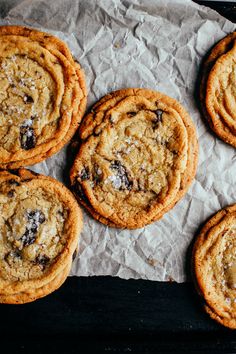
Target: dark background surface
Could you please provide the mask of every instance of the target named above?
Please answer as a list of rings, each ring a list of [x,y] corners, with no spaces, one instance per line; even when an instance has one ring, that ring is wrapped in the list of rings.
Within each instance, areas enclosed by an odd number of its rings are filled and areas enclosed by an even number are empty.
[[[200,300],[195,291],[192,283],[179,284],[173,283],[165,283],[137,280],[122,280],[118,278],[105,277],[77,278],[79,277],[68,278],[62,287],[54,293],[33,303],[19,306],[5,305],[0,305],[0,353],[101,353],[161,353],[170,352],[193,353],[236,353],[236,332],[224,328],[212,321],[203,311]],[[196,1],[199,3],[206,4],[236,23],[236,3]],[[17,0],[0,2],[0,13],[2,18]],[[187,269],[191,263],[187,260]]]

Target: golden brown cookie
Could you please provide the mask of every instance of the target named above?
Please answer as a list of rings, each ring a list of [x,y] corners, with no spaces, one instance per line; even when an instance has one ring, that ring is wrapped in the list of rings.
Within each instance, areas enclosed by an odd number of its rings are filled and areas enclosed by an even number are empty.
[[[186,191],[195,175],[197,162],[198,148],[195,129],[190,117],[181,105],[173,99],[158,92],[145,89],[124,89],[112,93],[106,96],[95,105],[90,114],[86,116],[81,125],[80,134],[83,140],[71,172],[71,180],[74,191],[78,198],[96,219],[111,226],[130,228],[138,228],[158,219],[176,203]]]
[[[27,170],[21,169],[13,173],[5,171],[0,172],[0,228],[1,232],[0,247],[0,292],[1,296],[15,295],[21,293],[32,293],[37,297],[35,290],[40,288],[47,293],[53,291],[53,287],[63,281],[68,273],[66,269],[71,265],[73,255],[77,248],[79,234],[82,228],[82,213],[70,191],[59,182],[50,177],[35,174]]]
[[[58,289],[65,281],[69,273],[71,268],[71,264],[68,264],[57,276],[48,283],[39,288],[35,288],[27,290],[18,293],[5,295],[6,294],[0,294],[0,303],[11,304],[23,304],[31,302],[43,297],[44,297],[49,294]]]
[[[193,267],[197,288],[204,300],[204,307],[213,319],[225,326],[236,329],[236,205],[232,205],[220,211],[209,220],[203,228],[195,242],[193,254]]]
[[[235,97],[234,84],[235,80],[234,71],[235,45],[236,33],[235,31],[224,38],[213,48],[203,66],[201,83],[200,88],[200,98],[203,112],[214,132],[224,141],[236,147],[236,143],[235,112],[234,114],[235,106]]]
[[[76,130],[85,110],[87,92],[86,91],[84,76],[79,64],[74,61],[67,46],[60,40],[46,33],[17,26],[2,26],[0,30],[1,44],[0,48],[1,68],[0,101],[1,105],[0,118],[1,125],[0,134],[2,146],[0,144],[0,167],[5,168],[16,168],[24,165],[36,163],[60,150],[71,138]]]

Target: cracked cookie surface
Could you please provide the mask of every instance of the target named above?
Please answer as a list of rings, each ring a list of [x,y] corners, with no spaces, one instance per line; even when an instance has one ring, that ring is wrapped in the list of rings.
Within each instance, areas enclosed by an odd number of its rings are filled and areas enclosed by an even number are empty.
[[[204,298],[205,304],[205,308],[212,318],[225,326],[236,329],[236,256],[235,252],[236,248],[236,205],[233,205],[220,211],[206,223],[195,242],[193,256],[193,264],[197,288],[200,294]]]
[[[82,122],[80,132],[83,141],[71,172],[71,180],[74,192],[95,218],[106,224],[117,227],[138,228],[158,219],[177,202],[182,195],[189,186],[195,173],[197,161],[197,143],[195,131],[193,124],[187,113],[178,102],[158,92],[142,89],[126,89],[118,91],[106,96],[94,106],[91,112]]]
[[[1,232],[0,245],[0,295],[13,295],[20,292],[29,291],[30,289],[41,288],[48,284],[66,268],[72,261],[73,254],[77,247],[78,241],[78,237],[82,227],[82,214],[72,194],[60,183],[52,178],[40,175],[34,175],[29,171],[22,169],[13,174],[9,172],[0,172],[0,228]]]
[[[28,289],[24,291],[13,294],[1,294],[0,292],[0,303],[15,304],[22,304],[34,301],[40,298],[45,296],[59,288],[64,282],[66,279],[69,273],[71,268],[71,264],[68,264],[65,268],[48,283],[44,285],[41,287],[32,289]]]
[[[79,64],[75,63],[66,45],[58,39],[48,34],[31,29],[17,26],[2,26],[0,30],[1,45],[0,50],[0,76],[1,80],[0,87],[0,164],[1,168],[14,168],[38,162],[55,153],[68,142],[76,130],[84,112],[86,103],[86,91],[84,77]]]

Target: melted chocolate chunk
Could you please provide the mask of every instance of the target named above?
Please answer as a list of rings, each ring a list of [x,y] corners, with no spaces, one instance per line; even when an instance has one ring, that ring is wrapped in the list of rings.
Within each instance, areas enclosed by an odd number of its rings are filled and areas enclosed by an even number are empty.
[[[111,163],[110,168],[114,171],[116,172],[116,176],[120,179],[121,185],[119,189],[122,190],[122,189],[126,189],[131,190],[133,185],[133,181],[130,181],[128,177],[128,173],[125,167],[125,166],[122,165],[120,161],[116,160],[115,161]]]
[[[19,186],[20,184],[20,183],[13,179],[9,179],[11,180],[8,180],[8,182],[10,185]]]
[[[20,176],[19,169],[12,169],[11,168],[10,173],[19,177]],[[14,179],[14,181],[15,181],[15,180]]]
[[[21,258],[21,255],[19,251],[17,250],[13,250],[15,251],[11,251],[5,254],[4,259],[6,262],[9,262],[11,257],[11,259],[14,258],[19,258],[17,259]]]
[[[81,181],[88,180],[90,178],[90,174],[89,169],[90,168],[86,167],[81,171],[80,176]]]
[[[89,206],[91,206],[91,204],[89,200],[84,192],[82,187],[80,183],[78,182],[80,181],[75,181],[75,182],[72,187],[75,195],[77,198],[78,199],[83,202]]]
[[[136,115],[138,113],[136,112],[129,112],[127,113],[128,117],[132,117]]]
[[[36,239],[36,235],[38,230],[39,225],[43,223],[45,220],[45,218],[44,213],[38,210],[34,210],[27,213],[27,221],[26,230],[21,239],[22,242],[24,247],[30,245],[34,243]]]
[[[50,258],[48,256],[44,255],[38,255],[35,260],[36,263],[41,265],[45,267],[48,263],[50,260]]]
[[[161,122],[162,122],[162,120],[163,110],[159,109],[158,108],[155,112],[156,116],[156,121]]]
[[[79,198],[80,199],[86,201],[87,199],[87,198],[82,188],[81,184],[80,184],[77,180],[73,186],[73,189],[75,193]]]
[[[42,211],[38,210],[33,210],[35,211],[31,211],[27,213],[28,221],[37,224],[38,227],[40,223],[41,224],[46,220],[45,217],[44,213]]]
[[[32,97],[26,94],[25,94],[24,98],[24,102],[27,103],[33,103],[34,101]]]
[[[35,135],[34,130],[32,127],[25,125],[20,127],[20,136],[21,148],[25,150],[28,150],[34,148],[36,144],[36,139]]]
[[[37,229],[35,228],[31,228],[33,229],[26,229],[25,233],[24,234],[21,238],[21,240],[23,244],[24,248],[26,246],[28,246],[34,243],[36,239],[36,235]]]
[[[8,197],[11,198],[14,196],[15,192],[14,190],[10,190],[7,194]]]
[[[159,123],[162,123],[162,117],[163,111],[160,109],[158,109],[155,111],[154,112],[156,116],[156,117],[153,121],[153,129],[156,129]]]

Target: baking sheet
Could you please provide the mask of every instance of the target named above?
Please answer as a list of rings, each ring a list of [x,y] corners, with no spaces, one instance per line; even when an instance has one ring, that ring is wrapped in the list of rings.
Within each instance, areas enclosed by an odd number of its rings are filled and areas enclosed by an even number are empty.
[[[235,149],[216,139],[209,130],[200,114],[194,97],[195,85],[202,58],[213,44],[230,32],[234,30],[234,25],[214,11],[196,4],[189,0],[148,0],[144,1],[130,0],[79,0],[58,0],[25,0],[16,4],[1,23],[24,24],[52,32],[67,42],[75,56],[85,70],[89,95],[88,100],[88,107],[102,96],[113,90],[126,87],[145,87],[161,91],[179,100],[189,112],[197,127],[200,148],[199,165],[195,181],[185,197],[167,214],[159,221],[147,227],[133,231],[113,229],[96,222],[84,211],[84,227],[79,241],[80,251],[73,264],[71,275],[83,276],[100,275],[112,275],[127,279],[132,278],[139,278],[162,281],[174,280],[178,282],[186,281],[186,253],[197,230],[208,217],[221,208],[234,202],[234,185],[236,161]],[[41,163],[31,167],[34,171],[49,175],[66,183],[68,179],[68,149],[64,148],[61,152]]]

